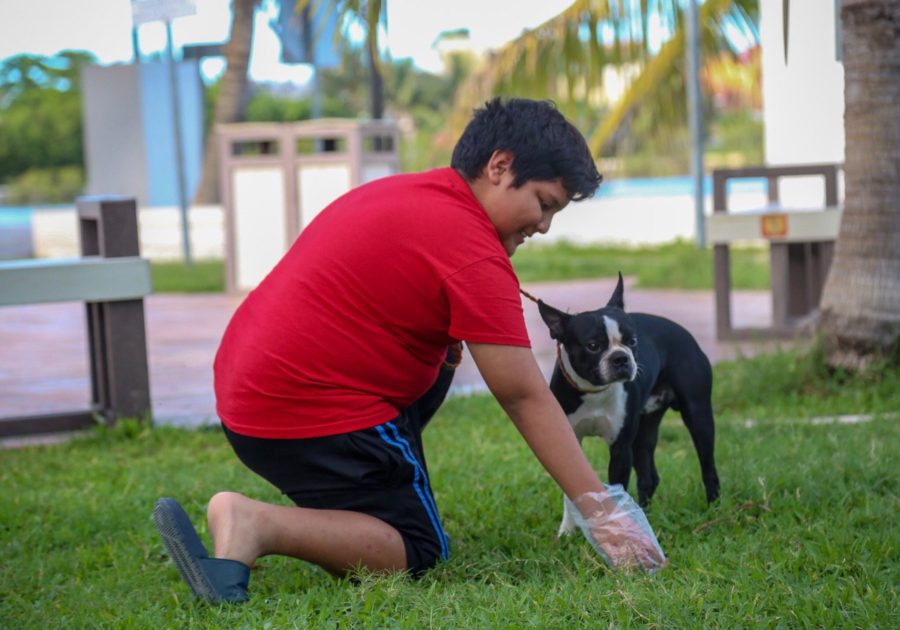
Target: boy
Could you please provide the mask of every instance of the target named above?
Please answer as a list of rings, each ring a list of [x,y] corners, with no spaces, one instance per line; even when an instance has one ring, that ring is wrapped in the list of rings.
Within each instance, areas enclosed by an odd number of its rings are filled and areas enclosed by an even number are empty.
[[[548,231],[553,218],[568,202],[592,196],[601,180],[582,135],[548,102],[494,99],[475,113],[454,150],[450,168],[384,178],[359,187],[333,202],[303,231],[287,254],[235,312],[214,361],[217,410],[227,437],[241,461],[292,499],[297,507],[269,505],[229,491],[214,495],[206,514],[215,549],[210,558],[185,514],[173,499],[160,499],[153,514],[172,558],[196,595],[210,601],[245,601],[250,567],[261,555],[278,554],[304,559],[340,576],[361,566],[373,571],[408,571],[416,577],[448,555],[449,547],[430,488],[421,441],[422,430],[447,394],[464,340],[487,385],[547,471],[593,525],[594,538],[616,564],[652,567],[663,562],[636,525],[613,506],[603,505],[606,491],[585,456],[530,352],[516,277],[509,259],[527,237]]]

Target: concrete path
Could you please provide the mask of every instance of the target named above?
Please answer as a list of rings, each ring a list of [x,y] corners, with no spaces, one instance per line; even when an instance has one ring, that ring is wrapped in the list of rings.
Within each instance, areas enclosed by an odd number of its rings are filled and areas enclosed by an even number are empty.
[[[0,417],[85,409],[89,395],[83,306],[79,304],[48,304],[0,308]],[[212,295],[155,295],[145,299],[153,413],[157,423],[193,426],[217,422],[212,384],[212,363],[221,335],[242,297],[216,294]],[[690,330],[713,362],[734,357],[739,351],[748,356],[760,348],[759,344],[718,343],[715,338],[713,293],[657,290],[631,290],[626,278],[625,302],[627,310],[649,312],[673,319]],[[556,307],[573,313],[596,308],[606,303],[615,285],[612,279],[523,285],[528,292]],[[736,326],[765,326],[772,317],[768,291],[738,292],[733,293],[733,310]],[[544,373],[550,375],[555,357],[555,348],[533,302],[524,300],[526,321],[536,357]],[[469,356],[464,357],[453,386],[458,394],[486,388]]]

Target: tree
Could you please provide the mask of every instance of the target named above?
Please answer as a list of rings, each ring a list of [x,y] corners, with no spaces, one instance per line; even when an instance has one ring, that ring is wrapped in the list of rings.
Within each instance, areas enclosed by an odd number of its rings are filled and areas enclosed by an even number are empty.
[[[83,153],[80,78],[82,66],[96,61],[92,54],[81,51],[64,51],[51,57],[20,54],[0,62],[0,181],[4,181],[33,169],[83,168]]]
[[[669,125],[686,120],[683,73],[685,42],[681,4],[678,0],[660,0],[656,3],[638,2],[624,3],[614,0],[576,0],[569,8],[509,43],[494,54],[466,88],[460,90],[452,126],[458,129],[468,118],[472,109],[493,94],[508,94],[553,99],[565,113],[583,128],[592,130],[588,134],[589,145],[596,156],[611,149],[622,136],[639,107],[644,118],[658,125]],[[707,0],[700,6],[700,37],[702,51],[709,59],[735,53],[726,32],[735,29],[742,32],[751,40],[757,39],[758,6],[756,0]],[[633,79],[621,98],[606,112],[597,106],[595,95],[604,84],[604,71],[610,65],[625,73],[635,70]]]
[[[861,368],[884,356],[895,364],[900,362],[900,151],[900,112],[900,0],[844,0],[841,12],[845,90],[845,203],[834,258],[823,292],[818,327],[824,343],[827,361],[835,367]]]
[[[258,0],[232,0],[232,21],[229,39],[224,48],[224,54],[226,61],[226,69],[221,79],[214,110],[213,123],[206,139],[201,177],[194,199],[194,204],[211,204],[218,200],[219,179],[218,138],[216,129],[218,125],[241,120],[246,106],[247,74],[253,35],[253,17]]]
[[[379,44],[379,28],[387,25],[387,0],[296,0],[296,10],[301,11],[309,7],[314,15],[324,3],[323,11],[336,12],[338,16],[338,24],[345,25],[354,21],[365,26],[366,35],[363,44],[365,49],[368,68],[370,107],[371,119],[382,119],[384,112],[384,85]],[[345,49],[354,50],[355,44],[346,35],[341,41]],[[292,0],[280,0],[286,2]]]

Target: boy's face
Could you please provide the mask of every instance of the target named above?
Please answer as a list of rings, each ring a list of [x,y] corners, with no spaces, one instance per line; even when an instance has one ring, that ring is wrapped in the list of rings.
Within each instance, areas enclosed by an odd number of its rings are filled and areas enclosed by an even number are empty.
[[[482,177],[481,195],[476,191],[476,195],[490,218],[508,255],[512,256],[520,244],[537,232],[543,234],[549,230],[554,215],[565,207],[570,200],[561,179],[545,181],[530,180],[518,188],[514,187],[515,174],[511,168],[512,155],[498,150],[491,159],[486,168],[486,178]]]

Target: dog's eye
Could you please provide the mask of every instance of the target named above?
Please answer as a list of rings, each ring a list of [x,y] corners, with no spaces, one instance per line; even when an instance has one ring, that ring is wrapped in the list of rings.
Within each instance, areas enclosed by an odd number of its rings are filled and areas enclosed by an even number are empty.
[[[589,351],[593,352],[597,352],[599,349],[599,343],[595,342],[588,342],[586,346]]]
[[[631,347],[635,347],[637,344],[637,337],[633,337],[628,340],[627,345]]]

